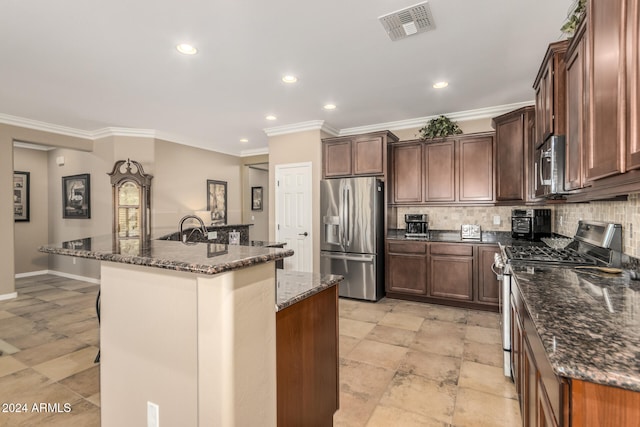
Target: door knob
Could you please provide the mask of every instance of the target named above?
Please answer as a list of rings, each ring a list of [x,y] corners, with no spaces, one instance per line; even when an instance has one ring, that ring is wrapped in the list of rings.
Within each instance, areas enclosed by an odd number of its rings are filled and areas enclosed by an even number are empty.
[[[308,236],[308,233],[306,232],[302,233],[297,234],[300,235],[307,237],[305,236]]]

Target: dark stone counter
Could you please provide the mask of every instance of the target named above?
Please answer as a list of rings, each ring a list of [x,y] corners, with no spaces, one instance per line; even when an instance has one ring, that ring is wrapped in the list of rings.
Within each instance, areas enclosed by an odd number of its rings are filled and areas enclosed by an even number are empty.
[[[276,277],[276,309],[279,311],[324,290],[337,285],[343,280],[343,276],[335,275],[321,275],[316,273],[298,272],[293,271],[277,270]]]
[[[508,245],[512,243],[511,232],[503,231],[481,231],[481,239],[462,239],[460,230],[429,230],[427,237],[421,238],[405,237],[405,229],[395,229],[387,231],[386,239],[397,240],[414,241],[437,242],[471,243],[501,244]]]
[[[187,272],[210,275],[243,268],[258,264],[279,260],[293,255],[293,250],[280,248],[271,248],[263,246],[230,245],[215,243],[204,243],[171,241],[165,240],[115,239],[111,234],[59,243],[53,243],[40,247],[39,251],[52,254],[63,255],[159,268]]]
[[[523,267],[516,267],[513,275],[538,333],[542,340],[548,359],[557,375],[640,392],[640,281],[631,281],[628,272],[617,275],[569,268],[549,267]]]

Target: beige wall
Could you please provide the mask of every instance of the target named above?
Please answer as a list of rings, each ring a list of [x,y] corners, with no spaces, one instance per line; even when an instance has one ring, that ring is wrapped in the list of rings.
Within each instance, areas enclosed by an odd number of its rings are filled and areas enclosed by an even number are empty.
[[[252,168],[248,166],[244,166],[243,183],[244,181],[243,210],[243,222],[254,224],[250,229],[250,239],[268,241],[269,239],[269,196],[270,192],[269,181],[269,171]],[[252,210],[252,198],[251,187],[262,187],[263,197],[263,210]]]
[[[29,196],[30,202],[30,220],[26,222],[15,222],[14,228],[15,236],[14,243],[15,257],[15,274],[48,270],[48,256],[38,251],[37,248],[48,243],[49,215],[48,206],[49,202],[48,175],[48,151],[20,148],[14,148],[14,170],[29,172],[30,176]]]
[[[313,258],[313,271],[319,272],[320,254],[320,221],[319,217],[320,207],[320,182],[322,178],[321,155],[321,138],[325,136],[318,130],[314,130],[291,134],[274,136],[269,138],[269,189],[275,189],[275,166],[284,164],[308,162],[312,162],[312,205],[311,210],[312,214]],[[275,218],[275,191],[271,191],[269,198],[269,240],[276,241]]]

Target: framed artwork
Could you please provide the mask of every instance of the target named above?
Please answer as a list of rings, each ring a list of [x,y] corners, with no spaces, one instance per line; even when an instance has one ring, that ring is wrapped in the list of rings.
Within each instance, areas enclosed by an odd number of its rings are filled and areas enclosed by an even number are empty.
[[[227,223],[227,182],[223,181],[207,180],[207,210],[211,212],[212,225],[223,225]]]
[[[63,203],[63,218],[72,219],[90,219],[90,174],[82,174],[78,175],[62,177]]]
[[[257,187],[252,187],[251,190],[251,210],[258,211],[262,211],[263,209],[263,187],[259,186]]]
[[[13,184],[14,217],[14,222],[23,221],[28,222],[30,219],[30,196],[29,192],[30,180],[30,172],[14,171]]]

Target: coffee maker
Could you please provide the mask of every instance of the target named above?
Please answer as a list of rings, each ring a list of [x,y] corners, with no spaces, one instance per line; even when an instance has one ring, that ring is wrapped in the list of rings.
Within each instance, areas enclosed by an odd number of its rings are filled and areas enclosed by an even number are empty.
[[[405,237],[410,238],[424,238],[428,237],[428,214],[405,214],[405,222],[406,226],[405,233]]]

